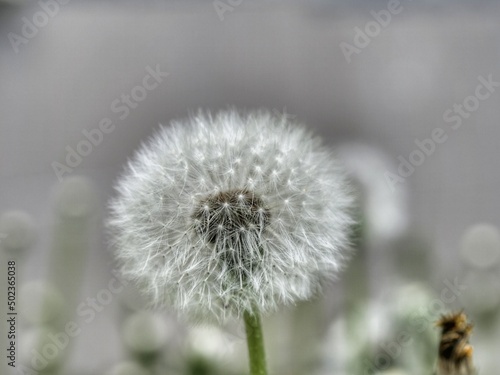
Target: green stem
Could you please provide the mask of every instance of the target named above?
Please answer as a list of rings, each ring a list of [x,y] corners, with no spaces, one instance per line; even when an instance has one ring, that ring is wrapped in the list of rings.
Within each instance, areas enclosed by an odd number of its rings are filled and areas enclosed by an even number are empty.
[[[265,357],[264,344],[261,321],[258,311],[255,308],[254,312],[245,312],[244,317],[246,332],[248,349],[250,366],[250,375],[267,375],[266,361]]]

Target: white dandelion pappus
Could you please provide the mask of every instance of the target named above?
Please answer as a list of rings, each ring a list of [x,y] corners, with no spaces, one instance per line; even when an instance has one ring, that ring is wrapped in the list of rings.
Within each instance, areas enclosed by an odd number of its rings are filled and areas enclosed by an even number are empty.
[[[241,115],[234,111],[225,111],[213,117],[202,113],[186,121],[177,121],[159,131],[149,142],[141,147],[117,183],[117,197],[111,201],[110,227],[114,235],[117,257],[121,264],[124,277],[135,280],[157,306],[172,305],[184,314],[195,318],[223,320],[230,316],[238,317],[245,311],[253,312],[256,306],[263,313],[275,310],[280,304],[287,305],[310,297],[318,291],[323,281],[334,277],[343,265],[352,219],[350,211],[353,200],[341,169],[321,142],[302,127],[292,124],[285,116],[276,116],[264,111]]]

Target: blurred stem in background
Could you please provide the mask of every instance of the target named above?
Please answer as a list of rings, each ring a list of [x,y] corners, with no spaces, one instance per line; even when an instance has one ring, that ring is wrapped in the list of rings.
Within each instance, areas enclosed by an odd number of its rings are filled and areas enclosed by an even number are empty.
[[[163,357],[165,347],[170,340],[171,342],[175,333],[174,328],[167,324],[164,317],[149,311],[139,311],[127,317],[122,330],[124,343],[135,361],[143,368],[147,370],[151,374],[164,375],[165,371],[171,372],[170,364],[165,361]]]
[[[73,177],[63,182],[57,189],[55,193],[55,219],[53,245],[49,267],[49,282],[58,287],[64,299],[66,308],[65,315],[60,322],[62,326],[54,328],[64,329],[64,325],[71,316],[71,312],[75,312],[80,294],[86,259],[89,248],[89,230],[96,207],[96,200],[94,188],[88,179],[81,177]]]
[[[365,331],[367,335],[369,331],[366,320],[360,317],[366,317],[364,310],[369,299],[369,269],[367,249],[365,239],[366,227],[365,217],[361,211],[356,215],[358,224],[352,234],[352,240],[353,246],[356,250],[356,253],[350,262],[348,272],[346,272],[344,288],[345,303],[344,308],[348,335],[346,345],[353,349],[356,348],[361,351],[360,344],[364,338],[360,338],[356,332]],[[362,373],[364,364],[360,361],[348,361],[346,370],[348,374],[353,374]]]
[[[81,293],[81,289],[87,254],[89,250],[89,243],[91,238],[90,231],[97,208],[95,188],[89,180],[83,177],[71,177],[61,183],[57,188],[54,195],[55,215],[53,246],[50,256],[48,278],[49,284],[55,286],[62,297],[64,309],[60,312],[59,318],[47,325],[46,329],[55,336],[66,332],[76,310]],[[58,356],[59,361],[51,368],[48,364],[44,373],[57,374],[67,358],[71,341],[59,348]],[[37,345],[40,354],[44,355],[44,338]],[[52,300],[45,300],[43,304],[50,304]],[[50,309],[50,306],[46,306],[41,310]],[[72,337],[67,333],[65,337]]]
[[[26,252],[35,243],[35,227],[34,222],[30,215],[20,211],[11,211],[4,214],[0,217],[0,267],[3,267],[0,271],[0,300],[2,304],[2,315],[7,313],[8,287],[8,261],[15,261],[15,289],[16,294],[14,302],[17,302],[17,288],[19,281],[23,277],[22,266],[23,259]],[[2,319],[0,323],[0,350],[2,354],[0,356],[0,369],[7,369],[8,364],[6,357],[7,349],[6,345],[7,329],[6,319]],[[13,306],[16,313],[19,306]]]
[[[310,301],[300,301],[291,313],[289,330],[290,334],[289,352],[291,357],[288,361],[289,365],[285,373],[291,375],[299,375],[315,373],[320,364],[320,357],[321,353],[320,346],[328,327],[323,300],[317,298]]]
[[[347,343],[349,355],[346,372],[350,374],[357,374],[369,371],[359,357],[373,357],[377,355],[373,340],[377,339],[377,335],[370,323],[376,314],[381,313],[377,300],[384,300],[385,296],[400,285],[393,280],[403,273],[395,259],[394,252],[404,258],[407,253],[404,247],[395,248],[394,243],[410,230],[406,187],[401,185],[395,189],[387,183],[386,172],[395,168],[393,159],[384,151],[369,144],[354,142],[342,144],[338,152],[356,188],[358,206],[357,219],[358,226],[353,234],[352,243],[356,252],[348,267],[345,278],[345,303],[346,331],[348,332]],[[410,265],[415,268],[416,262]]]

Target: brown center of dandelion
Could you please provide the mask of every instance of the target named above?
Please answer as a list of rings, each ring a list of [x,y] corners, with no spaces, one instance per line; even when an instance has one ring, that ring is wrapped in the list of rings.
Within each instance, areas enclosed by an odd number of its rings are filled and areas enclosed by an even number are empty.
[[[263,201],[253,193],[245,189],[236,189],[232,190],[219,192],[209,196],[200,201],[197,209],[193,216],[196,222],[196,230],[207,242],[220,245],[225,247],[234,245],[238,247],[245,245],[237,242],[249,240],[248,236],[254,237],[259,235],[269,223],[270,215],[269,211],[264,205]]]
[[[202,199],[193,215],[196,231],[204,241],[213,245],[219,260],[236,276],[241,280],[246,279],[246,272],[258,262],[262,260],[263,253],[261,243],[261,236],[270,220],[270,213],[260,198],[252,192],[245,189],[234,189],[213,194]]]

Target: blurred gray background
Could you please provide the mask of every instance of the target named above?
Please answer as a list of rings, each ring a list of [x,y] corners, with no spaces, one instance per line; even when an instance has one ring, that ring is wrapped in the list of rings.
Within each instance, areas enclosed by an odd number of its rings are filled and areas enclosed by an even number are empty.
[[[411,1],[402,0],[386,26],[373,26],[373,13],[388,9],[388,1],[337,2],[333,1],[286,2],[226,1],[221,9],[212,1],[74,2],[59,5],[51,15],[34,20],[43,9],[36,3],[10,1],[0,3],[0,213],[17,208],[34,216],[39,239],[26,264],[24,279],[38,279],[47,274],[46,259],[51,240],[52,190],[58,181],[53,162],[65,164],[68,151],[86,139],[83,130],[98,129],[102,119],[110,119],[114,128],[64,176],[87,175],[98,187],[101,218],[105,216],[105,202],[113,194],[112,185],[128,157],[160,125],[186,116],[199,108],[215,111],[232,106],[243,109],[267,108],[274,111],[285,111],[320,135],[332,146],[362,143],[380,151],[388,163],[375,178],[385,180],[384,172],[398,173],[399,155],[408,160],[418,140],[428,139],[436,128],[442,128],[447,137],[404,182],[396,184],[394,194],[404,196],[406,227],[432,244],[430,273],[437,287],[443,277],[460,275],[462,265],[458,253],[461,237],[469,226],[482,222],[500,225],[500,176],[498,169],[500,130],[500,87],[493,88],[486,99],[477,99],[477,108],[460,118],[461,126],[456,130],[442,117],[469,96],[475,96],[482,77],[500,82],[500,4],[494,1],[464,2]],[[120,358],[118,333],[109,327],[113,320],[112,313],[101,314],[82,334],[75,349],[74,364],[92,372]],[[93,294],[108,282],[113,262],[101,227],[90,251],[82,296]],[[169,74],[153,90],[140,89],[149,67]],[[126,116],[116,110],[116,101],[134,92],[147,97],[132,103]],[[367,27],[372,27],[366,46],[356,47],[356,36]],[[27,20],[42,25],[28,38],[22,35]],[[375,273],[375,277],[391,284],[391,273]],[[347,58],[342,48],[348,44],[357,50]],[[97,340],[106,331],[106,342]]]

